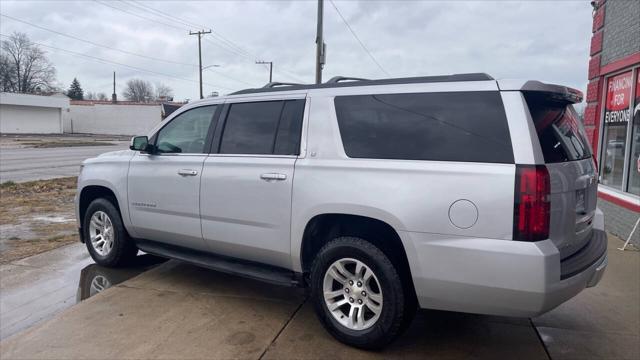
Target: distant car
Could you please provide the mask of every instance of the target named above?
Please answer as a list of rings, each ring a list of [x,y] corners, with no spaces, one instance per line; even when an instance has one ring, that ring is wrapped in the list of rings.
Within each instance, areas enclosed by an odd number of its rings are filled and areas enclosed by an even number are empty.
[[[270,84],[263,88],[193,102],[181,107],[147,136],[133,137],[130,150],[108,153],[84,162],[78,181],[77,214],[81,237],[94,260],[103,266],[118,266],[134,258],[138,250],[277,284],[309,287],[316,314],[327,330],[340,341],[362,348],[381,348],[398,336],[410,324],[417,307],[487,314],[529,317],[544,313],[599,282],[607,263],[603,214],[596,207],[597,175],[589,144],[572,104],[581,100],[579,91],[535,81],[497,81],[484,73],[445,76],[376,80],[335,78],[321,85]]]

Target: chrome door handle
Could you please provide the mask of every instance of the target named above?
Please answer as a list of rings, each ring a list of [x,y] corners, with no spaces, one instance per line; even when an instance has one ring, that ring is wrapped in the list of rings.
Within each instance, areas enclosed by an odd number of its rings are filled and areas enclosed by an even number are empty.
[[[179,175],[184,176],[194,176],[198,174],[198,171],[189,169],[180,169],[178,172]]]
[[[286,174],[274,173],[264,173],[266,174],[261,174],[260,177],[261,179],[267,181],[274,180],[283,181],[281,180],[286,180],[287,177]]]

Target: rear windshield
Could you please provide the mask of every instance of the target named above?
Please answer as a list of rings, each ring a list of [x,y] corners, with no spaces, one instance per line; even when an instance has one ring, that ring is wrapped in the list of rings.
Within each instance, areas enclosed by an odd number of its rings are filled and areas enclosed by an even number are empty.
[[[477,92],[420,93],[340,96],[335,97],[335,105],[338,123],[345,151],[348,157],[355,158],[454,161],[500,163],[514,163],[512,146],[503,104],[499,93],[491,91]]]
[[[530,112],[533,119],[546,164],[547,163],[558,163],[586,159],[592,156],[589,144],[587,140],[583,126],[575,110],[572,105],[565,102],[553,101],[543,94],[537,93],[525,93],[525,98],[529,107]]]

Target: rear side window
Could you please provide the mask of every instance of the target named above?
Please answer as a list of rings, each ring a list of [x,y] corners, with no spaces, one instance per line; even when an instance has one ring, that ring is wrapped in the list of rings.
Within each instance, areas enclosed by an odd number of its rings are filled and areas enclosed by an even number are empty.
[[[543,93],[525,93],[525,97],[534,123],[544,158],[546,163],[555,163],[572,161],[590,158],[592,156],[588,141],[587,141],[584,129],[575,110],[571,104],[552,100]]]
[[[507,121],[502,101],[498,92],[451,92],[447,93],[423,93],[341,96],[334,98],[338,122],[346,154],[353,158],[370,158],[504,163],[513,163],[514,161]]]
[[[228,112],[220,145],[220,153],[227,154],[262,154],[297,155],[299,151],[304,104],[304,100],[293,100],[289,101],[275,101],[231,104]]]

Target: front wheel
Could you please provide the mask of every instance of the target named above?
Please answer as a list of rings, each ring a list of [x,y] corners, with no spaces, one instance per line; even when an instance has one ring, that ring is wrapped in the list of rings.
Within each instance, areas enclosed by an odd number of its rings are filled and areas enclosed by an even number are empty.
[[[119,211],[109,199],[99,198],[92,201],[88,207],[84,217],[83,226],[85,243],[90,254],[93,259],[97,264],[108,267],[117,267],[128,264],[136,255],[138,250],[133,242],[129,237],[123,225]]]
[[[407,289],[404,289],[399,273],[386,255],[374,245],[360,238],[348,237],[340,237],[326,244],[319,252],[313,264],[311,274],[311,296],[318,317],[328,332],[341,342],[361,348],[370,349],[381,348],[395,339],[414,312],[406,308]]]

